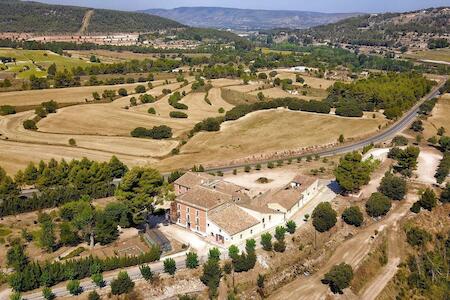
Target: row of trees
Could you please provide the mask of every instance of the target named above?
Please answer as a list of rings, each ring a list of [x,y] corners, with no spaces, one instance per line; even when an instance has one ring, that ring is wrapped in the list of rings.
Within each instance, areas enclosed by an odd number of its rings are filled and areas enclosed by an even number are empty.
[[[330,106],[324,102],[313,100],[307,101],[294,98],[282,98],[273,100],[269,101],[259,102],[253,104],[239,105],[226,112],[225,117],[225,121],[236,120],[242,117],[251,112],[262,110],[272,109],[280,107],[286,107],[291,110],[299,111],[299,110],[303,111],[320,113],[327,114],[330,112]]]
[[[154,247],[147,252],[137,256],[125,256],[121,257],[117,256],[110,257],[103,259],[91,256],[74,260],[70,260],[62,262],[44,262],[46,263],[31,262],[24,252],[24,247],[20,243],[16,243],[8,250],[7,257],[8,265],[14,268],[14,273],[9,276],[9,284],[15,291],[22,292],[32,290],[43,286],[48,287],[67,280],[78,280],[108,271],[151,262],[159,260],[161,251],[158,247]]]

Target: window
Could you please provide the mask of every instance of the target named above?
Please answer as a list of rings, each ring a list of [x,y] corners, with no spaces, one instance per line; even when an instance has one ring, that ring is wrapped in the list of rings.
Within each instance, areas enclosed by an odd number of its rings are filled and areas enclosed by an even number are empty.
[[[210,226],[208,222],[207,227],[209,227]]]
[[[242,234],[240,234],[240,239],[242,239]]]
[[[190,209],[191,208],[187,207],[187,213],[190,213]]]
[[[263,224],[265,222],[265,218],[263,218],[262,221]]]
[[[271,216],[269,214],[269,222],[271,220]]]
[[[199,224],[199,218],[196,218],[195,220],[196,224]]]
[[[179,204],[177,204],[177,209],[180,210],[181,210],[181,205]]]
[[[196,226],[196,231],[199,231],[199,226]]]
[[[199,211],[197,209],[196,211],[196,215],[198,218],[199,214]]]
[[[254,233],[253,232],[252,228],[250,231],[250,234]]]

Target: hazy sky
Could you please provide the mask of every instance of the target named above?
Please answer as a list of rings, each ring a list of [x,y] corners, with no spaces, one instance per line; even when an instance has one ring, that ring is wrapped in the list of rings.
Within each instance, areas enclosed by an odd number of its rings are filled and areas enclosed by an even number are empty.
[[[211,6],[264,9],[303,10],[308,11],[331,12],[375,12],[398,11],[405,11],[431,7],[446,6],[450,6],[450,0],[313,0],[280,0],[276,1],[272,0],[163,0],[165,1],[157,0],[36,0],[36,1],[59,4],[67,4],[81,6],[127,10],[139,10],[149,8],[171,8],[183,6]]]

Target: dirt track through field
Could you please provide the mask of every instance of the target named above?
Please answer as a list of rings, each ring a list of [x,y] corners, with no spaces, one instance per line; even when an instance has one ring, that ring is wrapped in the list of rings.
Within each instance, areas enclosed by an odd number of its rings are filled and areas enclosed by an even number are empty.
[[[388,227],[395,226],[397,222],[407,214],[411,205],[416,199],[418,195],[409,195],[408,199],[399,204],[396,208],[391,211],[388,216],[381,221],[373,224],[360,231],[359,233],[343,243],[335,249],[332,256],[321,269],[310,277],[301,277],[286,285],[273,293],[269,299],[324,299],[326,295],[330,293],[328,286],[321,283],[323,276],[335,265],[344,262],[355,268],[361,263],[371,250],[372,240],[375,230],[382,231]],[[387,283],[387,278],[382,276],[377,278],[370,284],[371,288],[366,291],[368,295],[375,295],[378,291],[384,287],[383,283]],[[394,272],[398,266],[393,262],[392,264],[388,264],[389,272]],[[348,291],[344,291],[348,297]]]

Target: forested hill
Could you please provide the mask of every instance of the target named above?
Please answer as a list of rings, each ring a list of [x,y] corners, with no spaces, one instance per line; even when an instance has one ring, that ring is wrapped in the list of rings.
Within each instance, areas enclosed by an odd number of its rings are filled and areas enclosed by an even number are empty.
[[[141,13],[119,11],[100,9],[93,9],[82,7],[55,5],[50,5],[37,2],[28,2],[16,0],[0,0],[0,32],[7,32],[46,33],[77,33],[82,26],[84,17],[87,11],[94,11],[87,25],[85,32],[92,33],[142,32],[147,32],[155,30],[164,29],[186,27],[180,23],[157,16]]]
[[[293,28],[291,29],[306,28],[338,21],[357,14],[351,13],[324,13],[300,11],[272,10],[239,9],[233,8],[210,7],[181,7],[172,9],[150,9],[143,11],[148,13],[157,15],[171,19],[190,26],[211,28],[244,30],[251,29]]]
[[[301,32],[302,36],[315,39],[317,41],[327,41],[359,45],[378,46],[391,46],[403,40],[407,42],[412,40],[414,37],[437,36],[445,36],[450,34],[450,7],[443,7],[441,8],[432,8],[424,10],[402,13],[391,13],[364,15],[350,18],[331,24],[319,26]]]

